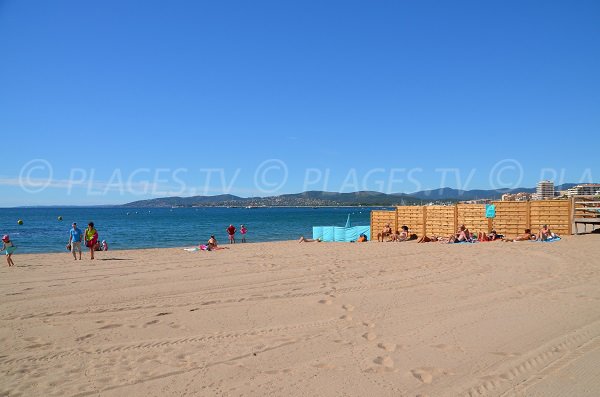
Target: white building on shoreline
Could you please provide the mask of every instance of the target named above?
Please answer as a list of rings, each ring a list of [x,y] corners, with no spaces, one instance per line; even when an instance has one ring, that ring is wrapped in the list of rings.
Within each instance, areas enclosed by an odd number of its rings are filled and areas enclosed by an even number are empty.
[[[546,180],[538,182],[536,192],[531,199],[535,200],[541,200],[552,199],[555,197],[554,182]]]
[[[578,195],[596,195],[600,194],[600,184],[594,184],[583,184],[575,186],[567,190],[567,196],[570,197]]]

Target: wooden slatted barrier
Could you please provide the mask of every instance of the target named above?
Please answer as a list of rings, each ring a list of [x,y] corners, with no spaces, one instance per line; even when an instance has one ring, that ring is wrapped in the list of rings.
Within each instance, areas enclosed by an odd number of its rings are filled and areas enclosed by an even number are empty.
[[[568,235],[575,231],[572,225],[576,218],[600,224],[600,198],[588,202],[568,200],[550,200],[523,202],[497,201],[492,203],[496,206],[495,218],[485,218],[485,204],[459,204],[451,206],[398,206],[395,211],[371,211],[371,231],[373,240],[388,222],[393,230],[397,230],[403,225],[407,225],[412,233],[419,235],[438,236],[448,237],[454,234],[459,226],[463,224],[472,232],[488,232],[493,228],[500,234],[511,237],[522,234],[526,228],[536,232],[546,223],[558,235]]]
[[[486,204],[457,204],[457,228],[463,224],[473,233],[484,232],[486,233],[490,231],[491,222],[485,216],[485,212]]]
[[[537,232],[544,224],[547,224],[551,231],[560,235],[567,235],[571,233],[570,206],[570,202],[566,200],[541,200],[530,202],[530,227],[533,232]]]
[[[497,233],[507,236],[513,237],[523,233],[525,229],[530,228],[529,223],[529,212],[528,210],[529,202],[520,202],[501,201],[492,203],[496,206],[496,217],[492,219],[492,224]]]
[[[388,223],[393,231],[397,230],[397,218],[395,210],[377,210],[375,211],[371,211],[371,240],[377,240],[377,234],[381,232]]]
[[[427,236],[449,236],[454,234],[457,228],[455,216],[456,206],[427,206],[426,209],[425,231]]]
[[[398,206],[396,210],[397,214],[397,225],[398,229],[405,225],[409,227],[409,233],[413,233],[422,236],[425,232],[425,207],[421,206]]]

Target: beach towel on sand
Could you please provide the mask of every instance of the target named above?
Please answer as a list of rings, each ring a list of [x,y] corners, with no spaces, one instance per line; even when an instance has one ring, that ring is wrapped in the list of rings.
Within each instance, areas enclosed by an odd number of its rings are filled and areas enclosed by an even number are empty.
[[[561,239],[561,238],[557,236],[558,237],[554,237],[544,240],[536,240],[536,242],[547,242],[545,243],[560,241]]]
[[[187,248],[183,248],[183,250],[190,252],[194,252],[202,250],[203,251],[208,251],[208,246],[204,245],[200,245],[199,247]]]

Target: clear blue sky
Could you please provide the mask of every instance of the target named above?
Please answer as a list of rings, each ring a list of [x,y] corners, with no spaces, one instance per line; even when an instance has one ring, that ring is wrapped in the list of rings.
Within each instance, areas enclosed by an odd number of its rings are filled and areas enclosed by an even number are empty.
[[[543,175],[563,182],[600,181],[599,145],[600,121],[600,2],[596,1],[182,1],[0,1],[0,129],[3,139],[0,175],[0,206],[43,204],[89,204],[118,203],[176,193],[183,195],[226,192],[247,196],[318,190],[345,191],[365,189],[402,192],[445,186],[473,189],[518,185],[533,186]],[[42,158],[53,168],[48,187],[37,193],[30,192],[47,178],[44,169],[23,170],[27,162]],[[287,180],[279,186],[285,171],[258,165],[270,159],[281,159],[287,168]],[[155,192],[143,190],[143,183],[156,180]],[[19,177],[27,176],[29,193],[20,186]],[[459,169],[459,181],[453,170],[443,179],[444,169]],[[504,159],[515,159],[523,171],[509,161],[493,166]],[[215,169],[209,182],[203,169]]]

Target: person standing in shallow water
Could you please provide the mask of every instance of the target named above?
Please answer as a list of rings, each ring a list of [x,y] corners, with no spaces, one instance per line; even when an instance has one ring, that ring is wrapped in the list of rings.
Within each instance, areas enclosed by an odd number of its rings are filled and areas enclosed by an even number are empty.
[[[231,223],[228,228],[226,230],[229,236],[229,242],[230,244],[235,243],[235,237],[236,229]]]
[[[243,243],[247,242],[246,241],[247,228],[242,224],[240,228],[240,231],[242,238],[241,242]]]
[[[90,249],[90,259],[94,261],[94,252],[95,246],[98,240],[98,234],[94,226],[94,222],[89,222],[88,227],[85,231],[85,242],[86,246]]]

